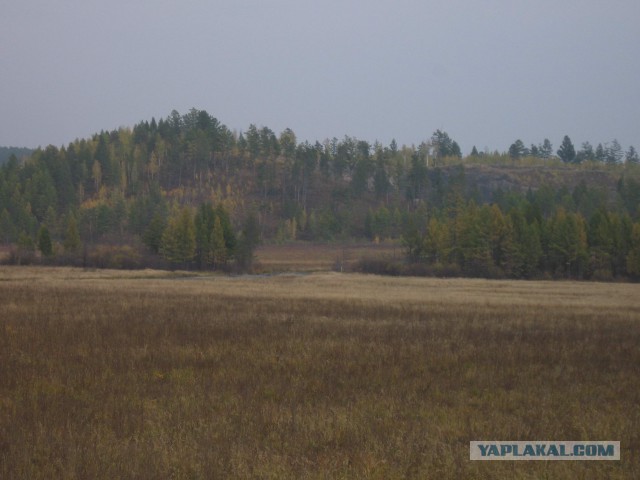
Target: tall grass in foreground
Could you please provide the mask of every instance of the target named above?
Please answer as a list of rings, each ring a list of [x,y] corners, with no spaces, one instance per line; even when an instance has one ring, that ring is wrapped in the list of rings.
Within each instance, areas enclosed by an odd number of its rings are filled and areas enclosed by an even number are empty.
[[[382,279],[363,276],[320,275],[263,279],[202,278],[196,279],[110,278],[108,274],[71,273],[56,277],[60,271],[5,269],[0,284],[0,478],[399,478],[640,478],[640,304],[631,285]],[[621,440],[621,462],[469,462],[469,440]]]

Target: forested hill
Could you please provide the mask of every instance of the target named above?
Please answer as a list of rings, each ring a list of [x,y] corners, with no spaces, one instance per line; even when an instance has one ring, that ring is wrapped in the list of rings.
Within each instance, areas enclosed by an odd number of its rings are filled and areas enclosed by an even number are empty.
[[[640,275],[640,173],[637,153],[632,146],[625,153],[616,141],[594,148],[586,142],[577,150],[566,136],[555,153],[549,139],[528,149],[519,139],[504,153],[477,152],[463,158],[458,144],[440,129],[417,146],[382,145],[348,137],[314,142],[299,142],[291,128],[279,133],[252,124],[242,133],[233,132],[207,112],[193,109],[183,116],[174,111],[165,119],[145,121],[130,128],[102,132],[59,149],[52,146],[34,151],[26,160],[12,157],[0,168],[0,242],[13,248],[18,260],[29,257],[70,261],[105,255],[105,262],[137,266],[154,259],[187,267],[220,268],[247,255],[242,249],[258,241],[283,242],[292,240],[403,239],[410,261],[435,266],[454,266],[461,274],[524,277],[546,274],[579,277]],[[523,259],[523,238],[536,237],[533,255]],[[503,226],[501,239],[495,239],[496,222]],[[637,271],[634,247],[638,241]]]
[[[35,151],[33,149],[17,147],[0,147],[0,165],[1,165],[8,161],[13,154],[17,159],[21,159],[29,156]]]

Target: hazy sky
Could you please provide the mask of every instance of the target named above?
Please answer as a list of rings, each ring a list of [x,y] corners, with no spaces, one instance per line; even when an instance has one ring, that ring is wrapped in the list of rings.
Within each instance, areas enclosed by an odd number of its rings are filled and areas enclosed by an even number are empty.
[[[640,149],[640,0],[301,0],[0,0],[0,146],[62,145],[101,131],[168,116],[173,108],[184,114],[192,107],[206,110],[232,130],[245,130],[251,122],[278,132],[290,126],[302,141],[348,136],[388,144],[393,137],[401,144],[417,144],[439,129],[447,131],[467,154],[473,146],[504,151],[519,137],[528,145],[549,138],[556,149],[566,133],[578,147],[584,140],[596,144],[617,138],[625,150],[631,144]]]

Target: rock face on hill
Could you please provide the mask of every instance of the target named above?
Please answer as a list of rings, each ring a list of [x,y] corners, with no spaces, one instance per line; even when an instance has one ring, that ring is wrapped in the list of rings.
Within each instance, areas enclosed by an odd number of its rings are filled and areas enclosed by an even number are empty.
[[[464,166],[464,181],[467,189],[477,191],[482,202],[491,202],[493,194],[496,190],[526,192],[530,190],[534,191],[542,186],[546,186],[556,189],[565,188],[571,193],[578,185],[583,184],[590,188],[597,187],[613,194],[620,178],[620,173],[610,169],[584,169],[573,166],[527,166],[487,165],[469,164]],[[461,175],[461,166],[449,166],[441,168],[441,174],[448,182]],[[434,175],[433,171],[431,177],[433,182]]]

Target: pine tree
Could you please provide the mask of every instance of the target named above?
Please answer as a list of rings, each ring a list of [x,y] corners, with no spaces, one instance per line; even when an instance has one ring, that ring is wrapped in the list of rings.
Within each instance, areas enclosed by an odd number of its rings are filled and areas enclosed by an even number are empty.
[[[518,138],[509,148],[509,156],[513,159],[518,159],[525,156],[529,153],[526,148],[523,142]]]
[[[213,265],[214,261],[214,255],[212,247],[212,234],[216,215],[210,203],[200,205],[195,217],[196,247],[196,260],[199,268],[204,268]]]
[[[456,230],[456,240],[455,245],[458,250],[458,256],[460,265],[467,274],[474,276],[488,276],[492,274],[493,261],[492,256],[490,227],[491,219],[491,214],[488,206],[478,207],[472,200],[462,214],[457,215],[455,228]]]
[[[222,228],[227,252],[226,253],[227,259],[232,258],[235,254],[238,242],[230,218],[229,214],[222,204],[218,204],[215,210],[215,214],[220,220]]]
[[[4,208],[0,214],[0,243],[8,244],[14,240],[16,236],[15,228],[9,212]]]
[[[553,152],[553,148],[551,143],[549,139],[545,138],[542,145],[539,148],[539,154],[541,158],[546,159],[550,158]]]
[[[510,212],[511,223],[513,227],[513,240],[508,251],[507,264],[507,270],[510,276],[517,278],[530,278],[537,273],[542,254],[542,249],[540,237],[540,232],[537,220],[533,220],[532,223],[528,223],[523,212],[519,209],[515,209]]]
[[[638,153],[633,146],[630,146],[628,150],[625,155],[625,159],[627,163],[633,164],[637,164],[640,163],[640,158],[638,154]]]
[[[624,153],[622,148],[620,144],[617,139],[614,139],[611,144],[606,150],[606,163],[613,165],[620,163],[624,157]]]
[[[168,224],[162,236],[161,253],[165,259],[174,264],[181,264],[185,266],[195,257],[196,239],[194,222],[189,209],[185,207],[181,210],[174,213],[169,220]]]
[[[562,143],[557,153],[561,160],[566,163],[570,163],[574,161],[576,156],[575,148],[569,137],[570,136],[565,135]]]
[[[142,238],[143,242],[150,250],[156,254],[160,252],[162,241],[162,236],[166,227],[166,218],[158,211],[153,217],[151,221],[145,230]]]
[[[52,243],[49,231],[45,225],[42,225],[38,232],[37,240],[38,244],[38,248],[44,257],[48,257],[53,254],[53,250]]]
[[[508,263],[508,258],[512,248],[513,236],[513,228],[510,217],[504,216],[498,205],[495,204],[490,207],[490,223],[489,227],[491,247],[491,252],[494,265],[504,271]]]
[[[74,214],[69,214],[67,221],[67,226],[63,244],[64,249],[66,253],[76,253],[80,250],[81,242],[77,223]]]
[[[551,266],[555,271],[563,272],[567,275],[580,276],[584,272],[588,257],[588,250],[586,228],[583,217],[579,214],[568,213],[560,207],[550,222],[549,253]]]
[[[424,255],[430,263],[445,265],[449,264],[449,259],[452,247],[451,242],[450,226],[446,220],[438,220],[436,217],[432,217],[427,224],[427,230],[423,242]]]
[[[245,271],[251,271],[253,265],[255,248],[260,244],[260,228],[256,214],[250,213],[245,221],[238,247],[236,258],[239,267]]]
[[[215,267],[219,267],[225,264],[227,259],[227,251],[224,236],[224,232],[220,218],[216,215],[211,235],[211,244],[210,248],[212,253],[212,259]]]
[[[606,211],[601,209],[595,212],[589,221],[588,230],[588,240],[590,252],[590,267],[592,271],[597,272],[599,276],[603,276],[607,277],[612,275],[612,258],[614,247],[614,237],[610,220]]]
[[[580,151],[576,155],[575,163],[581,163],[585,161],[592,161],[596,159],[596,155],[592,146],[589,142],[584,142]]]

